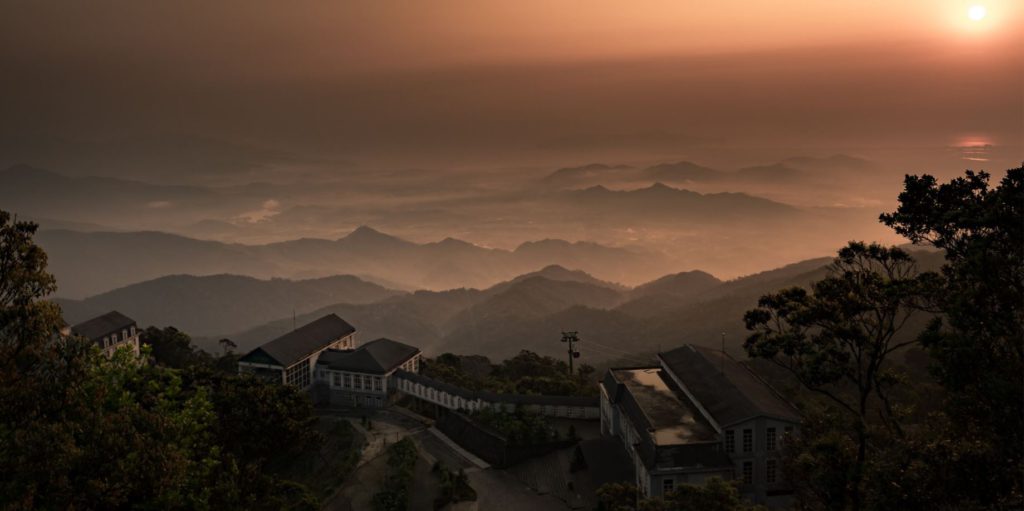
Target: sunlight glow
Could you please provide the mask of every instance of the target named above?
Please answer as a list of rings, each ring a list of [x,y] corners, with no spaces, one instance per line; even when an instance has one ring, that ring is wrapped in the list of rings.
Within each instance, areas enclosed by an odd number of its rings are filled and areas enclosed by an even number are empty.
[[[983,19],[987,14],[987,10],[985,6],[981,5],[972,5],[968,10],[968,14],[969,18],[975,21],[979,21]]]

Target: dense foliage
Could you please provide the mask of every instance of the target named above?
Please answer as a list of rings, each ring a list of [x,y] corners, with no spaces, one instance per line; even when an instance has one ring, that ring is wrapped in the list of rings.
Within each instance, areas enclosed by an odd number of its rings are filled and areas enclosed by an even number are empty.
[[[373,507],[375,511],[406,511],[413,480],[416,462],[419,456],[415,443],[410,438],[406,437],[398,442],[388,447],[387,454],[388,471],[381,490],[373,496]]]
[[[793,288],[766,295],[744,319],[752,332],[745,346],[750,356],[770,360],[788,371],[807,390],[825,397],[820,400],[804,400],[805,416],[801,435],[789,442],[785,464],[787,478],[795,484],[800,505],[807,509],[1013,509],[1022,506],[1024,428],[1024,247],[1024,169],[1010,169],[998,187],[990,188],[987,173],[971,173],[942,185],[930,176],[908,176],[898,209],[881,220],[916,243],[928,243],[944,252],[946,261],[940,272],[916,272],[910,258],[899,249],[852,243],[840,253],[828,276],[807,290]],[[894,353],[911,345],[925,349],[934,381],[909,380]],[[930,398],[944,404],[925,414],[923,404],[908,398],[914,388],[937,389]],[[912,315],[932,317],[930,322],[907,322]]]
[[[446,353],[425,362],[420,370],[424,375],[472,390],[483,390],[499,393],[552,395],[598,395],[594,368],[585,364],[578,367],[576,374],[570,374],[567,362],[541,355],[523,349],[518,355],[493,365],[485,356],[462,356]]]
[[[320,439],[312,425],[315,420],[309,400],[292,389],[219,371],[217,364],[190,363],[185,370],[140,362],[126,349],[108,358],[87,340],[62,335],[59,309],[43,298],[54,289],[54,280],[46,271],[46,256],[32,241],[36,226],[14,220],[0,210],[0,508],[17,509],[318,509],[317,499],[302,485],[279,478],[269,468],[276,458],[315,448]],[[167,361],[182,361],[163,352],[154,355],[154,346],[145,346],[143,354]],[[188,346],[187,335],[173,332],[171,345]]]
[[[453,472],[441,463],[436,462],[433,470],[440,480],[440,494],[435,500],[434,505],[434,509],[441,509],[447,505],[467,501],[475,501],[477,497],[476,491],[470,486],[468,477],[463,468]]]
[[[637,487],[629,484],[611,483],[602,486],[597,490],[598,504],[598,511],[688,511],[692,510],[709,511],[750,511],[761,508],[751,507],[742,501],[735,486],[718,478],[711,478],[703,486],[687,485],[680,485],[673,491],[660,497],[638,497]]]
[[[559,440],[559,432],[551,426],[547,419],[542,415],[518,408],[515,412],[496,411],[490,408],[484,408],[470,414],[471,419],[475,422],[498,433],[507,439],[509,445],[536,445]]]

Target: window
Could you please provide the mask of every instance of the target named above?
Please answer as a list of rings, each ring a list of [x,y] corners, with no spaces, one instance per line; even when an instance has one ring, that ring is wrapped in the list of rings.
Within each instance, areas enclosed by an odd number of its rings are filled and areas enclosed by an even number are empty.
[[[130,329],[131,336],[134,337],[136,334],[136,328],[135,326],[131,326]]]
[[[354,387],[352,387],[356,390],[362,390],[363,386],[363,380],[362,375],[356,374],[357,375],[353,375],[354,383]]]
[[[726,430],[725,435],[725,453],[733,453],[735,450],[735,430]]]
[[[344,373],[344,388],[348,388],[351,389],[353,385],[352,379],[352,375],[349,373]]]
[[[308,359],[305,359],[285,370],[285,383],[291,385],[301,388],[305,388],[309,386],[311,373],[309,366]]]
[[[753,431],[750,429],[743,429],[743,452],[748,453],[753,451]]]
[[[767,483],[775,483],[777,479],[777,460],[773,459],[767,459],[766,462],[766,466],[765,479]]]
[[[670,478],[665,478],[667,479],[663,479],[662,484],[663,484],[662,493],[665,494],[671,493],[674,489],[675,485],[674,483],[674,479]]]
[[[745,461],[742,466],[743,484],[753,484],[753,463],[750,461]]]
[[[776,450],[776,428],[772,427],[766,429],[766,451],[772,451]]]
[[[127,330],[123,330],[121,336],[121,340],[127,340],[128,336]]]
[[[335,387],[340,387],[341,385],[341,375],[338,373],[334,372],[330,374],[332,375],[332,385]]]
[[[374,376],[376,377],[373,377],[373,384],[374,390],[379,392],[383,391],[383,387],[382,378],[378,376]]]

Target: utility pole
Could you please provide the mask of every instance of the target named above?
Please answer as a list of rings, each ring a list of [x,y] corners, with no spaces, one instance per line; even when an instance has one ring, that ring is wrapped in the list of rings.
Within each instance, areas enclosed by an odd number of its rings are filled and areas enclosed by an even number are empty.
[[[568,344],[569,375],[573,375],[574,371],[573,367],[574,363],[574,358],[579,358],[580,353],[574,344],[581,342],[576,331],[563,331],[562,334],[561,342]]]
[[[720,373],[724,375],[724,369],[726,353],[725,348],[725,334],[723,331],[721,334],[721,353],[722,351],[721,364]]]

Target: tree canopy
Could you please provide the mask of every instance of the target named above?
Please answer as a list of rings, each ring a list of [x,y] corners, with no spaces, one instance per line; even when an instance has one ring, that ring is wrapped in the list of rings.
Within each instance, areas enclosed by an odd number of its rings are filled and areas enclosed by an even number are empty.
[[[316,499],[303,486],[276,476],[270,466],[274,460],[314,446],[318,440],[310,401],[296,390],[227,372],[212,362],[208,355],[191,353],[189,336],[175,330],[148,330],[151,343],[143,348],[144,357],[154,357],[158,364],[141,363],[126,349],[107,357],[88,340],[64,334],[59,309],[44,298],[56,288],[54,279],[46,270],[46,255],[33,241],[36,225],[14,221],[9,214],[0,210],[0,508],[17,509],[317,509]]]

